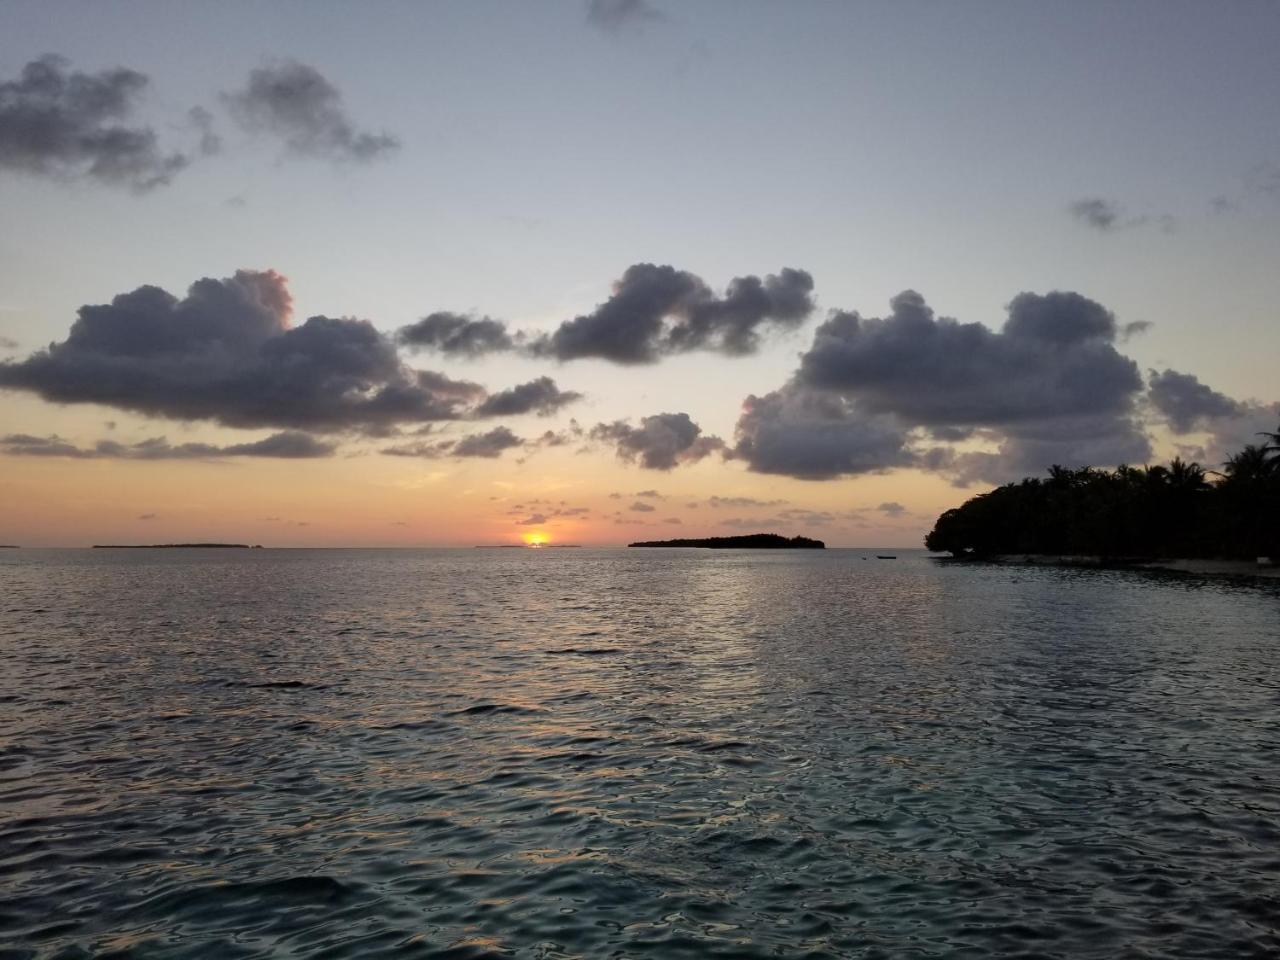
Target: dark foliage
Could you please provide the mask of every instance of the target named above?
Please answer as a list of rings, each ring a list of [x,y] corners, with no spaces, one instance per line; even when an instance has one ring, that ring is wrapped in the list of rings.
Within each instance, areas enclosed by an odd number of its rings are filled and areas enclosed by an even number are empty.
[[[636,542],[629,544],[630,547],[685,547],[718,548],[783,549],[825,549],[824,541],[798,536],[787,538],[778,534],[764,533],[749,535]]]
[[[928,549],[958,556],[1012,554],[1089,555],[1113,558],[1231,558],[1280,557],[1280,434],[1264,434],[1266,443],[1247,446],[1228,460],[1220,473],[1208,474],[1200,465],[1176,459],[1166,466],[1068,469],[1053,466],[1047,478],[1030,478],[984,493],[941,515],[924,542]]]

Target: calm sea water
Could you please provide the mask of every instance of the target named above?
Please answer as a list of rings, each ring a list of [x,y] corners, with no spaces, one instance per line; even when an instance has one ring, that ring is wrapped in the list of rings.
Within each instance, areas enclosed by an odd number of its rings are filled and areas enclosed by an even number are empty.
[[[859,551],[776,553],[678,551],[12,551],[0,555],[0,957],[786,957],[1248,957],[1280,953],[1280,585],[1120,573],[937,565],[917,552],[880,562]]]

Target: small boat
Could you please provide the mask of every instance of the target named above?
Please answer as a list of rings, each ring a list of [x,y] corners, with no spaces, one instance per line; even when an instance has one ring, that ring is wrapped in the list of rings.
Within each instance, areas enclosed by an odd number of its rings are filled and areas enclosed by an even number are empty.
[[[883,560],[896,560],[898,556],[894,555],[876,555],[876,559]]]

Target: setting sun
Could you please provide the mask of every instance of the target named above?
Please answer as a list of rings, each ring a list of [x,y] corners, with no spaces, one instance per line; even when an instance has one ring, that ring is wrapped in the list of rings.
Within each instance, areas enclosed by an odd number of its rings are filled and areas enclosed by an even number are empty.
[[[532,532],[523,535],[523,539],[526,544],[531,547],[540,547],[546,545],[549,541],[549,536],[543,532]]]

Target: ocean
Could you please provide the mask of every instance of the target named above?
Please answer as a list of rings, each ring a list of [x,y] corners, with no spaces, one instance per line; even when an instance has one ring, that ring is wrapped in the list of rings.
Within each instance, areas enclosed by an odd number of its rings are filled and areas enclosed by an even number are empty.
[[[1145,573],[939,564],[918,551],[750,551],[548,550],[23,550],[0,553],[0,957],[848,958],[1061,957],[1248,957],[1280,954],[1280,583]]]

